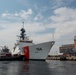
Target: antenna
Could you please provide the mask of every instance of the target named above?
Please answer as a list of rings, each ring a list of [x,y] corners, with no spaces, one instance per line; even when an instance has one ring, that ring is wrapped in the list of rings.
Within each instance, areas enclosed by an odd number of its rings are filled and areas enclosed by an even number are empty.
[[[22,21],[23,25],[22,27],[24,28],[24,21],[23,23]]]

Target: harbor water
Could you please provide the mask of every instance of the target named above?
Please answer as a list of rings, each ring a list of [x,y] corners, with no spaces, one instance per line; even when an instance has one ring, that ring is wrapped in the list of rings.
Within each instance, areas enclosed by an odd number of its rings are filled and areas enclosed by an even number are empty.
[[[76,61],[66,61],[52,60],[48,60],[46,61],[0,61],[0,75],[76,75]]]

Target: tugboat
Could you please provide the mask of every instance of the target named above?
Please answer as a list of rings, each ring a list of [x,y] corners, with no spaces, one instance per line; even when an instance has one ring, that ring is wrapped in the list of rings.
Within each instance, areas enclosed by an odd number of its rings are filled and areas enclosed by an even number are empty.
[[[8,57],[12,55],[10,51],[7,46],[2,47],[1,45],[0,50],[0,57]]]
[[[15,46],[13,50],[13,54],[12,52],[13,56],[17,55],[20,56],[24,56],[24,59],[27,60],[46,60],[47,57],[49,52],[50,52],[51,49],[55,42],[56,41],[43,42],[44,43],[34,44],[32,40],[31,41],[25,33],[26,32],[24,28],[24,23],[23,21],[23,26],[20,31],[21,31],[21,33],[19,37],[18,35],[19,39],[17,40],[17,44],[16,42]]]

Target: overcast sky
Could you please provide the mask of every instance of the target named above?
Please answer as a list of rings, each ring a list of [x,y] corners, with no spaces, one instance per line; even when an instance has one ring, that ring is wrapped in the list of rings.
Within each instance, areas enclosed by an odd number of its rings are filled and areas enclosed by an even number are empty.
[[[14,44],[15,43],[16,43],[17,38],[16,36],[20,34],[20,28],[22,27],[22,23],[23,21],[25,22],[25,26],[24,26],[26,30],[27,35],[31,37],[30,38],[35,42],[33,43],[39,43],[47,41],[53,40],[53,38],[52,34],[54,34],[54,36],[55,44],[51,50],[50,54],[51,53],[52,54],[56,53],[55,54],[59,51],[59,46],[63,45],[64,44],[72,44],[75,42],[73,41],[75,34],[76,36],[76,0],[0,0],[0,46],[2,46],[6,45],[10,48],[13,48]]]

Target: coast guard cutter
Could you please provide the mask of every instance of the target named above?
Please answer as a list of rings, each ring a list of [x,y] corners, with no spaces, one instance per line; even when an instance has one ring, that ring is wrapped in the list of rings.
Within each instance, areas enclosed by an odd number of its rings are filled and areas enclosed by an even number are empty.
[[[55,42],[56,41],[43,42],[44,43],[34,44],[32,40],[29,39],[25,33],[26,32],[23,26],[20,31],[21,31],[21,33],[17,42],[15,45],[13,52],[13,55],[18,54],[18,55],[22,55],[26,58],[24,59],[33,60],[46,60],[47,57],[49,52],[50,52],[51,49]],[[24,23],[24,22],[23,21],[23,23]]]

